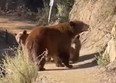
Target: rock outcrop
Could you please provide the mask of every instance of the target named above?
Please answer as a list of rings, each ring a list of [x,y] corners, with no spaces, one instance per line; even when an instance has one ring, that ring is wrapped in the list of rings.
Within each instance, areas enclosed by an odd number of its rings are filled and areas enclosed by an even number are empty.
[[[85,48],[87,53],[93,53],[101,51],[106,48],[107,43],[111,40],[112,36],[111,37],[112,32],[111,32],[113,27],[115,26],[116,18],[116,0],[75,0],[75,3],[70,13],[70,20],[76,20],[74,19],[79,20],[84,21],[84,22],[89,24],[90,25],[91,31],[90,31],[84,35],[80,36],[82,37],[81,42],[82,40],[82,48]]]

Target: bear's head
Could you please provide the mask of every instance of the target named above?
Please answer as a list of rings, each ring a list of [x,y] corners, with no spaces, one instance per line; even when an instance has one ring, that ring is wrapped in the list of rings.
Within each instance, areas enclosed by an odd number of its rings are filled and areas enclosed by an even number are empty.
[[[24,45],[26,39],[28,36],[28,34],[26,30],[22,31],[24,32],[19,32],[18,35],[17,33],[15,37],[18,44],[21,44],[21,41]]]
[[[81,32],[88,31],[89,27],[89,25],[84,23],[85,22],[79,21],[70,21],[69,23],[71,27],[74,34],[80,34]]]
[[[28,34],[26,30],[25,31],[24,29],[23,34]]]

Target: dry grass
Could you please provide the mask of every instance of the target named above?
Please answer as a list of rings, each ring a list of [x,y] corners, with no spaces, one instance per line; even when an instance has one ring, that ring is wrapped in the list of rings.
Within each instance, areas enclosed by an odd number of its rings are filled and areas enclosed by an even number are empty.
[[[6,76],[0,79],[0,83],[33,83],[35,80],[37,76],[37,69],[34,65],[34,64],[29,62],[27,59],[26,55],[24,55],[22,51],[17,51],[16,53],[16,57],[12,58],[11,58],[7,56],[5,58],[4,64],[5,68]]]

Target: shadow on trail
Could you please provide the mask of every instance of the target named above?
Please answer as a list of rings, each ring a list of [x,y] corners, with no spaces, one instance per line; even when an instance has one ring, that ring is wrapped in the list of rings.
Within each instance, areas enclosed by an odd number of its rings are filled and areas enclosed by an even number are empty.
[[[88,68],[96,66],[97,64],[96,60],[93,60],[93,61],[82,64],[78,65],[74,65],[76,66],[72,69],[79,69],[84,68]]]
[[[86,55],[80,56],[78,61],[76,62],[81,62],[87,60],[94,58],[96,58],[94,57],[99,55],[98,51],[97,53],[88,54]]]
[[[46,71],[52,71],[65,70],[73,70],[77,69],[88,68],[92,67],[97,66],[97,61],[96,63],[95,55],[98,56],[100,54],[98,53],[95,53],[91,54],[80,56],[79,60],[77,60],[79,61],[71,65],[75,66],[71,69],[64,67],[66,68],[53,69],[46,69]],[[82,62],[82,64],[79,64],[77,63]],[[88,61],[86,60],[90,60],[90,61]],[[91,60],[89,59],[93,59]],[[84,61],[86,62],[83,62]]]

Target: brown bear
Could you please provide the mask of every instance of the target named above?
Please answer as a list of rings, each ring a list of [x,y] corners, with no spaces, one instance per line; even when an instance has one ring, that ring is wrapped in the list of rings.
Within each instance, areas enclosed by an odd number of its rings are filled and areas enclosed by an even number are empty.
[[[71,64],[77,62],[79,60],[79,56],[81,47],[80,35],[76,35],[72,40],[70,52],[70,59],[69,59]],[[47,58],[46,56],[46,61],[49,62],[54,62],[53,58],[49,56]]]
[[[21,48],[23,48],[25,44],[27,38],[29,34],[28,34],[26,30],[22,31],[24,32],[19,32],[18,35],[17,33],[15,37],[17,42]]]
[[[43,58],[41,57],[43,56],[39,56],[47,49],[48,51],[48,56],[54,57],[53,58],[56,64],[56,66],[63,66],[63,65],[69,68],[72,68],[73,66],[69,64],[70,53],[70,49],[72,38],[75,37],[76,34],[79,34],[84,31],[87,31],[89,27],[88,25],[80,21],[69,21],[71,22],[58,23],[60,24],[49,26],[36,26],[29,35],[26,41],[26,45],[25,45],[29,58],[34,62],[35,62],[38,68],[38,70],[45,70],[44,66],[46,61],[45,62],[45,58]],[[42,61],[38,64],[38,63],[40,60]],[[41,60],[41,59],[41,58],[43,59]],[[62,63],[64,64],[61,64]]]

